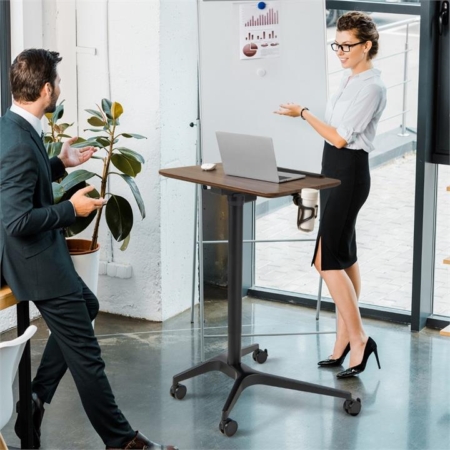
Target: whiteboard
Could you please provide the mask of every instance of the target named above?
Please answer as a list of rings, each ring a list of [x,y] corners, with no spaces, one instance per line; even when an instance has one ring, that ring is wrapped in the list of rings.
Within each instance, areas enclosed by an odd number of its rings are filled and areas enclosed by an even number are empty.
[[[215,134],[216,130],[273,137],[278,166],[319,172],[324,140],[302,119],[285,117],[273,114],[280,104],[286,102],[300,103],[320,118],[324,117],[327,93],[326,40],[325,9],[324,0],[306,0],[278,1],[280,13],[280,56],[268,59],[240,60],[239,23],[239,5],[257,2],[245,2],[200,0],[199,9],[200,64],[199,69],[200,79],[201,143],[204,162],[221,162]],[[260,69],[266,72],[265,76],[259,76]]]

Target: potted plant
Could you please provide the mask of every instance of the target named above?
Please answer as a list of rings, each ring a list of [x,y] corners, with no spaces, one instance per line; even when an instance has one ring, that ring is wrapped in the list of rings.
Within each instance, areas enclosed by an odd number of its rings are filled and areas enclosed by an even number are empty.
[[[95,285],[95,293],[97,281],[99,256],[98,233],[104,208],[107,226],[115,240],[122,243],[121,250],[125,250],[129,243],[134,220],[132,207],[124,197],[114,194],[108,190],[108,181],[111,176],[121,178],[130,188],[136,202],[142,218],[145,218],[145,207],[140,193],[134,179],[141,171],[144,159],[140,154],[129,148],[119,145],[119,141],[131,139],[144,139],[145,137],[138,134],[119,132],[120,123],[119,119],[123,112],[122,104],[103,98],[101,105],[97,105],[97,110],[86,110],[91,116],[87,121],[93,127],[84,131],[96,132],[96,136],[86,139],[79,138],[73,147],[83,147],[88,145],[97,147],[99,151],[94,158],[102,161],[101,170],[97,173],[82,169],[74,170],[53,185],[54,198],[56,202],[69,198],[75,190],[85,186],[87,180],[96,177],[100,179],[100,192],[94,190],[89,194],[93,197],[101,197],[105,199],[106,205],[86,218],[78,218],[75,224],[66,229],[66,237],[70,237],[84,230],[94,220],[94,226],[91,240],[79,239],[67,239],[68,246],[78,272],[92,290],[91,285]],[[50,130],[44,138],[49,156],[55,156],[61,151],[62,139],[71,137],[65,133],[72,124],[58,123],[65,111],[62,102],[54,112],[47,115]],[[89,285],[85,277],[95,277]],[[91,267],[90,259],[95,259]]]
[[[63,144],[63,139],[70,139],[73,137],[68,135],[66,130],[74,124],[72,123],[59,123],[64,114],[64,99],[56,108],[54,112],[45,114],[48,122],[49,131],[44,134],[44,143],[49,158],[59,155]],[[77,184],[71,183],[72,177],[66,180],[68,174],[66,171],[64,177],[52,183],[53,192],[55,203],[59,203],[60,201],[67,200],[80,188],[86,187],[87,183],[83,181]],[[95,212],[88,217],[78,217],[75,223],[69,227],[65,228],[65,236],[68,237],[74,236],[82,231],[91,223],[95,216]],[[87,194],[93,198],[98,198],[100,195],[96,189]],[[75,145],[85,142],[86,139],[78,138]]]

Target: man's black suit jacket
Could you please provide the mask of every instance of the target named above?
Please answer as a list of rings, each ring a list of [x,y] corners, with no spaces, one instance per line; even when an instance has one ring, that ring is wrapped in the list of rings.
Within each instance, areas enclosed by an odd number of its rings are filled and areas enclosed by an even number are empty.
[[[0,261],[1,273],[18,300],[45,300],[72,293],[79,289],[78,279],[61,229],[74,223],[75,218],[74,207],[68,200],[54,205],[51,182],[62,176],[65,169],[61,161],[56,157],[49,160],[43,142],[29,122],[9,110],[0,120]]]

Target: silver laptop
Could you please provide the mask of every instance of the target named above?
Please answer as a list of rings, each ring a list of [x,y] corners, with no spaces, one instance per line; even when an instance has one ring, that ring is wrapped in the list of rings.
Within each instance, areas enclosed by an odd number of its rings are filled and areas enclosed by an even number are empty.
[[[272,138],[268,137],[241,134],[217,131],[216,135],[225,174],[235,176],[277,183],[281,183],[304,178],[306,177],[302,174],[284,172],[277,167],[276,159],[274,149]]]

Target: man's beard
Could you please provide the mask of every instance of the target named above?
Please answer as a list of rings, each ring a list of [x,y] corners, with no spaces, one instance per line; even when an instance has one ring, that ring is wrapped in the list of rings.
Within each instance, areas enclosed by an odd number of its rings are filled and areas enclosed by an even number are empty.
[[[52,113],[56,110],[56,106],[58,98],[59,97],[55,95],[55,90],[53,90],[51,98],[51,103],[45,108],[44,113]]]

